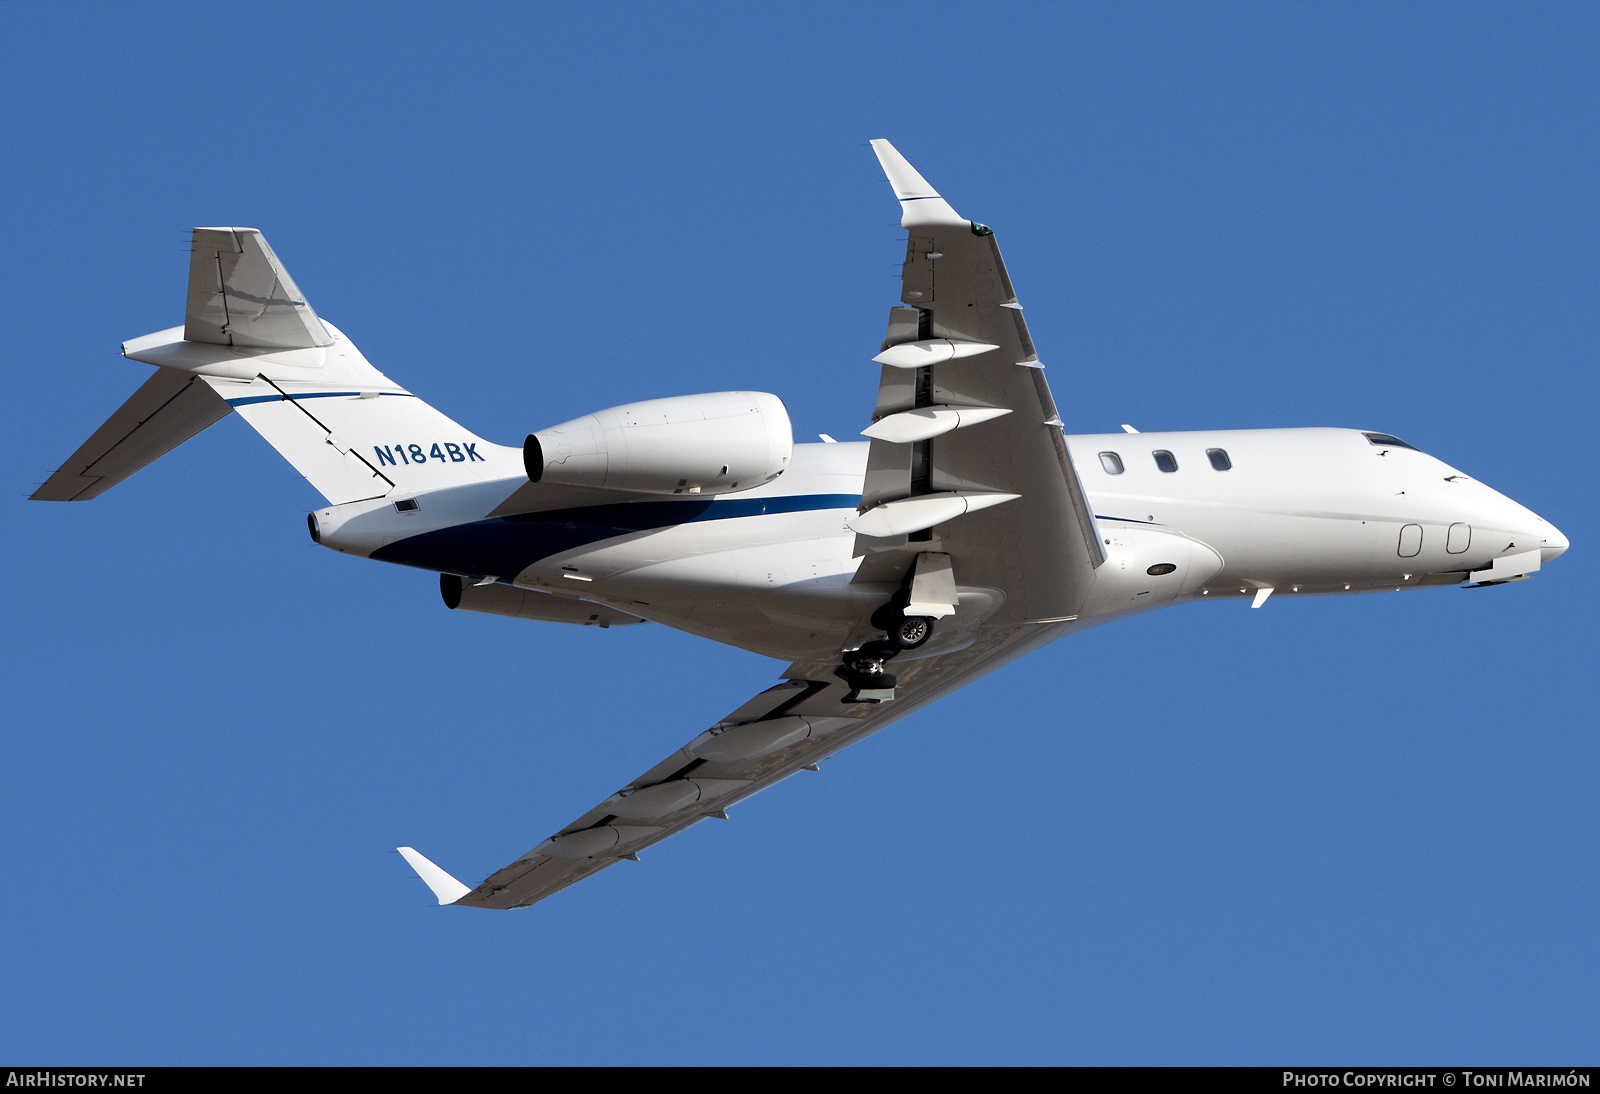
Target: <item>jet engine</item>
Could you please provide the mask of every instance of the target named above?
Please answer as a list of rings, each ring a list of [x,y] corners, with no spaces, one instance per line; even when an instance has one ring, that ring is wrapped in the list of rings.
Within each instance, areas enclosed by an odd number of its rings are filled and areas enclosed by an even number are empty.
[[[781,475],[791,459],[793,443],[791,422],[782,401],[772,394],[737,391],[680,396],[632,403],[596,412],[528,435],[524,447],[524,462],[530,481],[660,494],[720,494],[757,487]]]

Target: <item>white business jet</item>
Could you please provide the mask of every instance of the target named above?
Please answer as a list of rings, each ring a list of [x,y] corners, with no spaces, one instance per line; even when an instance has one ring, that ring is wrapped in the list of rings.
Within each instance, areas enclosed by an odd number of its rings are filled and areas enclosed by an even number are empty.
[[[497,909],[527,906],[728,807],[1028,652],[1087,627],[1182,602],[1398,591],[1439,585],[1495,586],[1525,579],[1569,546],[1557,528],[1509,498],[1386,432],[1327,428],[1067,435],[991,230],[959,216],[886,140],[872,144],[900,203],[908,237],[900,305],[890,309],[877,394],[863,442],[795,444],[785,406],[775,395],[737,390],[620,405],[532,433],[518,449],[477,437],[378,372],[337,328],[318,318],[256,229],[195,228],[185,324],[124,343],[123,354],[158,370],[32,497],[45,500],[89,500],[235,410],[329,500],[308,518],[312,540],[339,552],[436,571],[449,608],[602,628],[651,621],[790,662],[780,683],[756,695],[473,889],[408,847],[399,849],[442,903]]]

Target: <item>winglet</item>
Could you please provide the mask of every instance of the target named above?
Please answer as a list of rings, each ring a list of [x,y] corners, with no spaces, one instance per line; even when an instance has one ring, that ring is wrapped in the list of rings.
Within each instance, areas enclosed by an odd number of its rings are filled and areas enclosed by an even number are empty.
[[[448,905],[454,903],[471,891],[469,887],[463,884],[411,847],[398,847],[398,851],[407,861],[420,878],[424,881],[437,897],[439,905]]]
[[[901,226],[908,229],[915,227],[953,226],[966,227],[971,223],[958,215],[954,210],[886,139],[875,139],[870,142],[903,210]]]

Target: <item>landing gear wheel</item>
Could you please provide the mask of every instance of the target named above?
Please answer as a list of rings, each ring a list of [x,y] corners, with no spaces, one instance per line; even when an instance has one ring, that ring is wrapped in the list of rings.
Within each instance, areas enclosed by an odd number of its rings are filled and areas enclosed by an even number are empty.
[[[858,649],[847,655],[847,660],[851,660],[863,662],[887,662],[896,656],[902,649],[899,645],[887,639],[876,639],[865,643]]]
[[[900,650],[890,641],[880,639],[863,644],[860,648],[845,653],[842,664],[835,672],[853,690],[870,690],[891,689],[895,688],[895,677],[885,670],[885,662],[894,657]]]
[[[866,671],[848,666],[841,666],[835,670],[835,675],[842,679],[853,692],[865,690],[869,691],[892,690],[896,685],[896,677],[880,669],[876,672]]]
[[[931,620],[920,616],[903,616],[898,620],[890,634],[891,640],[902,650],[911,650],[922,646],[931,637],[933,625]]]

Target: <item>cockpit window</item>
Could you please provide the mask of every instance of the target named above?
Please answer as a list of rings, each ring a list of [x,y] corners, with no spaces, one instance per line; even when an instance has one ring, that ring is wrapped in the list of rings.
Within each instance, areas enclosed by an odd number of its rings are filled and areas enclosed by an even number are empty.
[[[1218,471],[1227,471],[1232,469],[1231,461],[1226,451],[1219,448],[1211,448],[1206,450],[1211,466]]]
[[[1373,446],[1395,447],[1413,450],[1418,450],[1412,445],[1392,435],[1368,432],[1363,434]]]
[[[1124,473],[1124,466],[1118,453],[1109,451],[1099,453],[1099,458],[1105,471],[1109,474],[1115,475]]]
[[[1162,450],[1157,450],[1153,454],[1156,465],[1160,471],[1169,473],[1178,471],[1178,465],[1174,456],[1170,451]]]

